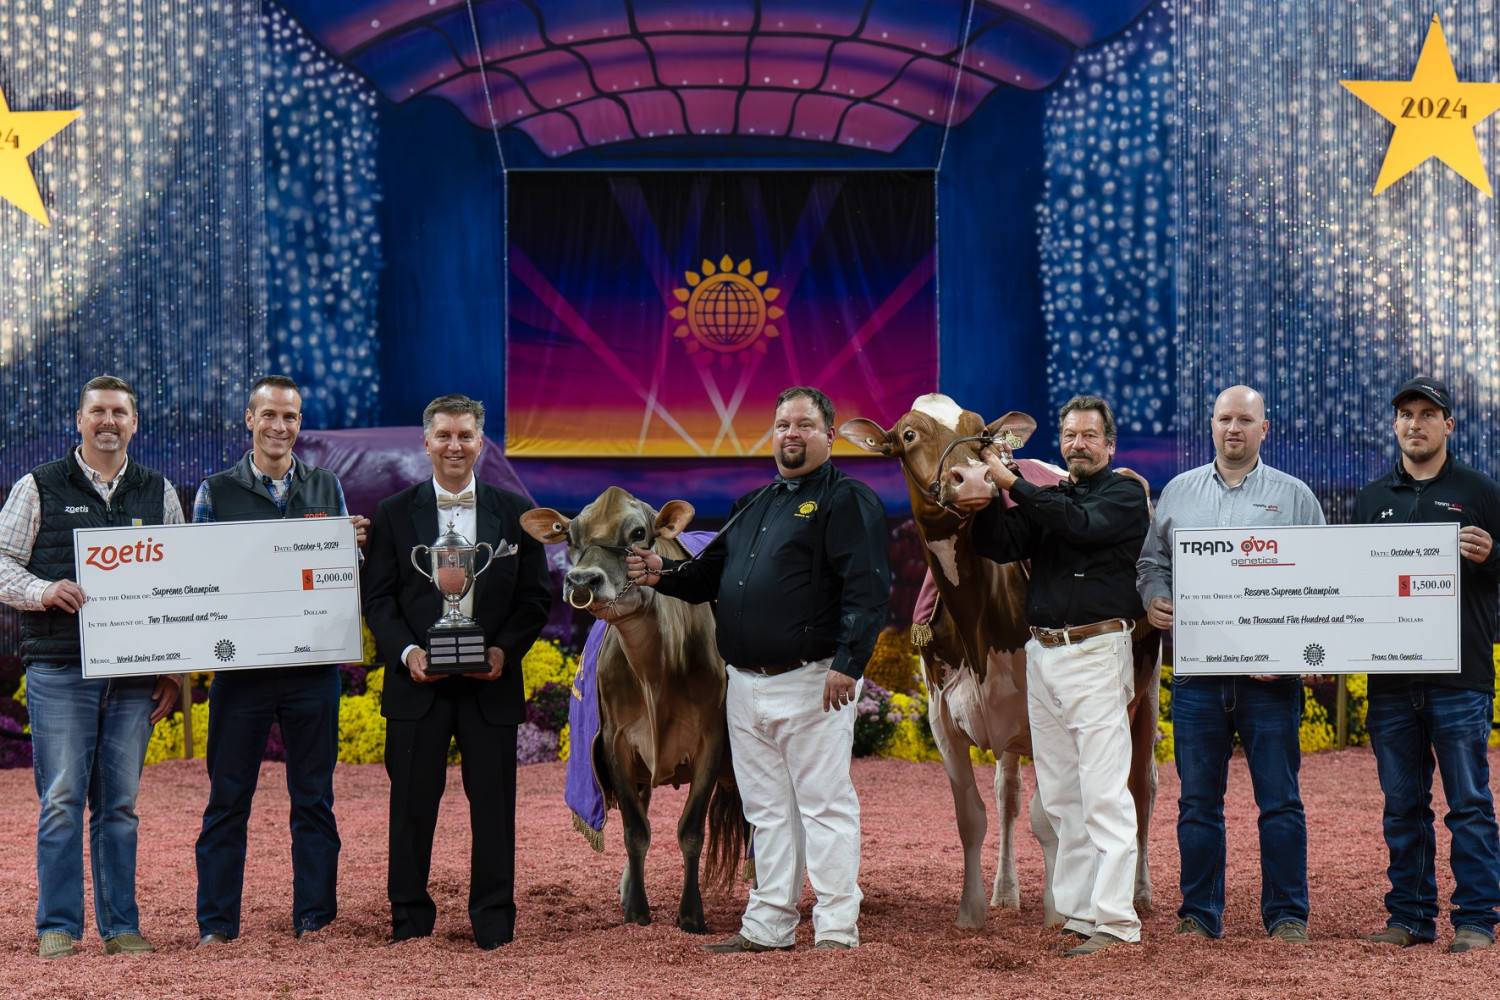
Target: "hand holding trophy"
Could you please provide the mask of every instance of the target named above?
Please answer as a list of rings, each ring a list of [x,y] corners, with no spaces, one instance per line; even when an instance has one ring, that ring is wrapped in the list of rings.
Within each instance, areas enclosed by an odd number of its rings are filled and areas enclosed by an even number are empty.
[[[412,563],[420,573],[434,583],[447,605],[447,611],[428,631],[426,651],[428,659],[426,671],[430,675],[445,674],[484,673],[490,669],[486,661],[484,629],[461,610],[462,601],[471,591],[478,577],[488,570],[496,558],[515,555],[518,547],[501,540],[497,549],[484,542],[473,544],[455,530],[451,520],[442,535],[430,546],[417,544],[411,552]],[[484,563],[475,570],[475,556],[482,548],[485,553]],[[430,572],[423,565],[424,560],[430,567]]]

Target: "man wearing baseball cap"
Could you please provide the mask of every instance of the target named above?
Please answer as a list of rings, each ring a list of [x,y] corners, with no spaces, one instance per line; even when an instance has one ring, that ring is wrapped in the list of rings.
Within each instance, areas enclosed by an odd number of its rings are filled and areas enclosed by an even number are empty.
[[[1370,676],[1367,723],[1385,801],[1383,828],[1390,856],[1387,928],[1365,940],[1404,947],[1434,942],[1439,907],[1435,875],[1435,840],[1431,796],[1434,761],[1441,775],[1447,806],[1445,821],[1452,835],[1451,865],[1455,882],[1450,917],[1456,932],[1448,951],[1461,952],[1493,945],[1500,901],[1500,836],[1494,815],[1487,750],[1492,724],[1495,673],[1493,654],[1500,599],[1500,557],[1491,534],[1500,529],[1500,484],[1454,458],[1446,445],[1455,425],[1449,388],[1435,377],[1419,376],[1404,383],[1393,397],[1395,435],[1402,456],[1393,470],[1360,490],[1352,519],[1357,523],[1456,522],[1460,523],[1461,671],[1447,674],[1379,674]]]

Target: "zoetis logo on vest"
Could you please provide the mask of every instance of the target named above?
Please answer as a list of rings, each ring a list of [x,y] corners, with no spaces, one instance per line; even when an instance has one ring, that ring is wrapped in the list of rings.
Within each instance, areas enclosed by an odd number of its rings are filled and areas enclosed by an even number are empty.
[[[115,546],[88,546],[85,563],[105,571],[111,571],[124,564],[157,562],[163,559],[164,550],[162,543],[156,543],[150,537],[133,545]]]

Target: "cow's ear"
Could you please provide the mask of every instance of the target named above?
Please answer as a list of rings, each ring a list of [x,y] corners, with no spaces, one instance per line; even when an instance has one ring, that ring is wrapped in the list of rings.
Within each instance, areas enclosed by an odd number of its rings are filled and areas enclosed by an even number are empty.
[[[655,519],[655,536],[661,538],[673,539],[690,523],[695,514],[695,508],[685,500],[673,500],[666,503]]]
[[[986,431],[995,439],[1003,439],[1008,449],[1013,450],[1021,448],[1037,428],[1036,421],[1026,414],[1012,411],[987,426]]]
[[[839,428],[839,434],[846,440],[865,451],[890,457],[896,454],[890,434],[873,421],[865,418],[856,418],[845,422]]]
[[[521,526],[532,537],[545,544],[564,541],[571,521],[552,508],[536,508],[525,513],[520,518]]]

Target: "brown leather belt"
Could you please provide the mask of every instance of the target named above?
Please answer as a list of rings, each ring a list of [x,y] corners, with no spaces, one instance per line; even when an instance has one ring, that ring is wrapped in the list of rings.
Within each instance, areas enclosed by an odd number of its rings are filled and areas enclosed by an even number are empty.
[[[1068,626],[1058,629],[1032,627],[1030,631],[1039,644],[1047,648],[1053,648],[1078,643],[1091,638],[1118,632],[1131,633],[1136,623],[1130,619],[1116,618],[1081,626]]]
[[[797,661],[790,664],[768,667],[745,667],[736,665],[735,669],[749,673],[760,674],[766,676],[778,676],[800,668],[807,664],[802,661]]]

